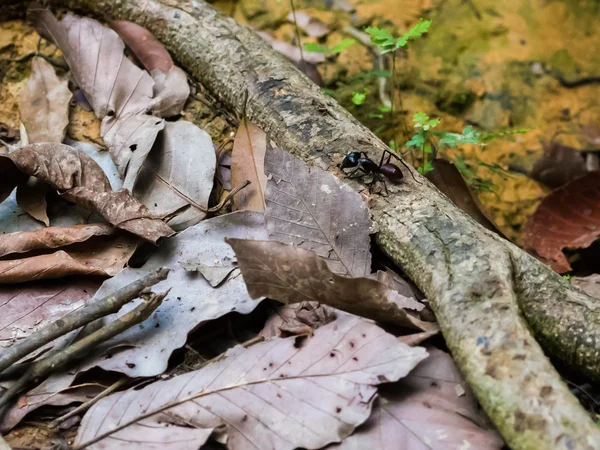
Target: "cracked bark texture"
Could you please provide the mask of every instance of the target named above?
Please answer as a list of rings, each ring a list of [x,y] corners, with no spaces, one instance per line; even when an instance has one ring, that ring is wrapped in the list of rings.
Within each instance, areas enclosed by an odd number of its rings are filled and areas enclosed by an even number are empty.
[[[559,276],[509,243],[485,230],[458,209],[428,182],[413,171],[419,182],[406,175],[404,184],[390,187],[390,197],[376,199],[372,210],[378,244],[415,282],[429,298],[452,354],[485,410],[513,449],[600,449],[600,431],[568,390],[534,338],[532,332],[551,355],[595,380],[600,380],[599,348],[600,316],[597,300],[573,289]],[[266,131],[278,145],[305,161],[336,172],[336,165],[349,150],[365,151],[377,159],[386,146],[288,62],[250,30],[221,15],[203,1],[153,0],[67,0],[54,3],[89,13],[101,19],[126,19],[146,27],[166,46],[177,61],[239,115],[243,114]],[[0,5],[15,6],[17,0],[0,0]]]

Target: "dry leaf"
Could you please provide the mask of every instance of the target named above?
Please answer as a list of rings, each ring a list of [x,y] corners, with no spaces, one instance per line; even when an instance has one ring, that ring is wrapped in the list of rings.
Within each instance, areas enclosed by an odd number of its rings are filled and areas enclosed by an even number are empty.
[[[466,385],[451,357],[447,354],[435,348],[427,348],[430,357],[423,361],[406,377],[397,383],[386,385],[380,388],[380,396],[368,421],[357,429],[355,433],[340,444],[327,447],[328,450],[360,450],[364,449],[379,450],[413,450],[446,449],[499,450],[504,448],[504,443],[498,433],[490,429],[471,391],[459,397],[455,388]]]
[[[32,176],[27,183],[17,186],[16,199],[19,206],[32,217],[48,226],[50,224],[47,212],[46,194],[48,193],[48,186],[40,182]]]
[[[45,279],[58,278],[74,275],[114,276],[121,271],[135,250],[137,245],[130,237],[122,236],[116,236],[110,239],[89,240],[83,245],[71,246],[50,254],[45,254],[10,260],[0,260],[0,283],[21,283]]]
[[[403,296],[372,279],[366,278],[345,278],[333,273],[322,259],[317,257],[315,252],[272,241],[255,241],[235,239],[225,240],[233,247],[249,293],[254,299],[263,296],[286,303],[309,301],[316,301],[353,314],[402,326],[415,327],[404,308],[420,311],[424,306],[411,298]]]
[[[231,277],[215,289],[199,274],[187,271],[180,266],[180,262],[190,260],[210,264],[215,260],[233,259],[235,253],[223,240],[227,237],[266,239],[266,231],[262,214],[245,211],[221,216],[202,222],[165,241],[142,268],[127,268],[105,282],[94,298],[101,298],[110,294],[159,267],[169,267],[171,271],[167,279],[153,287],[154,292],[163,292],[170,288],[169,294],[151,318],[100,346],[95,354],[87,360],[86,368],[98,366],[106,370],[123,372],[133,377],[158,375],[165,370],[171,353],[185,344],[188,332],[206,321],[213,320],[235,310],[242,314],[249,314],[260,302],[250,299],[241,276]],[[140,302],[136,300],[125,306],[115,315],[104,318],[108,322],[134,308]],[[105,353],[112,347],[123,345],[134,347],[123,349],[110,357]]]
[[[232,187],[231,176],[231,171],[232,157],[230,151],[221,151],[218,155],[218,163],[216,171],[216,179],[221,185],[224,190],[230,191]],[[249,185],[246,189],[250,188]],[[243,191],[238,194],[239,196]],[[235,197],[234,202],[235,204]],[[264,174],[264,168],[263,171]]]
[[[319,19],[311,16],[307,13],[303,11],[296,11],[294,17],[294,13],[290,12],[287,18],[290,22],[294,23],[310,37],[320,38],[325,36],[329,33],[329,29],[328,25]]]
[[[396,273],[391,270],[378,270],[373,278],[379,282],[398,292],[400,294],[406,297],[411,297],[417,300],[422,300],[425,298],[422,292],[413,283],[406,280]]]
[[[435,330],[424,331],[416,333],[400,336],[398,338],[400,341],[410,346],[414,346],[419,345],[426,340],[436,335],[440,332],[439,328]]]
[[[571,277],[571,283],[584,291],[588,294],[600,300],[600,274],[594,274],[584,277]]]
[[[556,188],[584,175],[588,172],[586,165],[586,161],[585,154],[571,147],[563,145],[553,140],[550,144],[544,144],[544,153],[542,157],[535,162],[530,175],[533,179],[542,183],[552,188]]]
[[[46,144],[33,144],[19,149],[7,155],[0,155],[0,160],[9,159],[22,171],[41,180],[63,194],[65,198],[88,210],[99,214],[116,227],[121,228],[137,235],[154,244],[159,238],[171,236],[175,232],[159,218],[152,215],[146,207],[124,190],[113,192],[107,177],[95,161],[82,151],[60,144],[44,143]]]
[[[471,191],[458,170],[452,162],[442,159],[436,159],[434,165],[434,170],[426,174],[426,177],[456,205],[484,227],[504,237],[504,236],[483,211],[482,207],[477,198]]]
[[[93,159],[101,168],[108,179],[113,191],[120,190],[123,186],[123,182],[119,173],[108,151],[100,149],[95,145],[90,143],[70,140],[68,137],[64,142],[65,144],[84,152]]]
[[[70,227],[53,227],[43,228],[35,231],[10,233],[0,235],[0,258],[9,255],[26,253],[34,250],[59,248],[76,243],[83,242],[95,236],[107,236],[114,233],[114,229],[111,225],[105,224],[86,224]]]
[[[153,95],[154,82],[149,74],[135,65],[124,54],[124,44],[115,31],[90,18],[81,17],[68,13],[59,23],[49,10],[38,8],[29,9],[29,14],[38,32],[43,36],[55,43],[61,50],[74,78],[90,103],[97,117],[102,118],[101,134],[121,175],[125,178],[125,188],[132,187],[140,167],[151,148],[158,132],[162,129],[163,120],[145,114],[150,108]]]
[[[336,319],[336,313],[333,309],[315,302],[301,302],[277,307],[268,319],[260,333],[264,338],[279,337],[285,337],[299,335],[305,335],[312,336],[314,331],[318,328],[331,322]]]
[[[182,230],[201,221],[207,215],[200,208],[206,209],[213,186],[213,182],[216,166],[216,156],[210,136],[191,122],[180,121],[176,122],[167,122],[151,153],[142,166],[138,181],[133,192],[137,198],[147,206],[153,214],[162,217],[167,216],[187,205],[192,205],[189,209],[172,219],[169,224],[174,230]]]
[[[522,238],[523,248],[533,253],[544,263],[551,264],[553,269],[560,273],[568,272],[571,268],[565,256],[561,251],[565,248],[585,248],[592,244],[600,234],[600,170],[592,172],[565,185],[551,192],[542,202],[528,221]]]
[[[191,259],[183,261],[179,261],[179,265],[185,270],[189,272],[199,272],[209,282],[212,287],[216,287],[222,283],[233,271],[237,269],[237,265],[230,258],[225,257],[223,261],[217,260],[214,261],[210,264],[205,264],[197,260],[193,260]]]
[[[110,27],[114,29],[144,67],[149,72],[155,69],[160,70],[164,74],[168,73],[174,63],[169,53],[165,48],[147,29],[132,22],[123,20],[114,20],[110,22]]]
[[[84,417],[75,442],[78,445],[152,410],[176,402],[181,404],[114,433],[89,449],[118,448],[124,445],[129,449],[147,449],[151,442],[160,443],[161,449],[198,449],[216,427],[225,426],[227,447],[231,450],[317,448],[346,438],[355,428],[369,417],[372,403],[376,396],[377,384],[396,380],[407,375],[427,354],[424,349],[404,345],[375,325],[354,317],[345,317],[319,329],[299,346],[296,338],[274,339],[246,348],[238,346],[227,352],[225,358],[202,369],[152,384],[140,390],[131,390],[112,395],[93,406]]]
[[[176,66],[172,66],[166,75],[157,69],[150,72],[155,82],[154,91],[154,98],[151,103],[151,111],[156,115],[160,117],[171,117],[181,113],[190,94],[190,88],[187,79],[187,75],[183,70]]]
[[[33,57],[32,62],[32,71],[25,88],[22,93],[19,108],[21,121],[25,127],[29,143],[50,142],[62,142],[65,136],[69,112],[69,103],[72,95],[68,87],[68,81],[59,79],[56,75],[53,67],[41,57]]]
[[[266,202],[266,222],[271,237],[275,240],[295,245],[313,251],[326,260],[330,269],[337,274],[364,277],[370,274],[371,257],[369,232],[371,224],[369,211],[359,194],[328,172],[316,167],[310,167],[281,149],[268,149],[265,159],[265,173],[272,176],[267,181]]]
[[[267,33],[258,31],[257,34],[272,46],[273,49],[284,56],[291,61],[297,63],[302,63],[302,61],[309,64],[318,64],[325,61],[325,57],[323,53],[302,51],[302,54],[298,47],[282,41],[277,40]]]
[[[249,180],[251,184],[234,197],[234,204],[237,210],[249,210],[261,212],[265,212],[265,191],[267,180],[264,169],[265,155],[267,144],[267,137],[265,133],[255,125],[249,122],[244,118],[240,124],[234,140],[231,158],[231,186],[239,186],[244,180]]]

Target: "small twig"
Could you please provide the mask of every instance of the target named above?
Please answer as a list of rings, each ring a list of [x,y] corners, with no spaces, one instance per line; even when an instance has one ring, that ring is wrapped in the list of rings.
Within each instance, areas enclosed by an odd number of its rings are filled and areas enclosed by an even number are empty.
[[[144,301],[135,308],[112,322],[80,340],[64,350],[34,363],[27,372],[0,397],[0,408],[3,407],[29,385],[46,377],[52,372],[63,367],[70,362],[84,356],[99,344],[108,340],[147,319],[162,302],[168,291],[161,293],[146,292],[142,294]]]
[[[54,429],[59,427],[61,423],[74,416],[82,413],[86,411],[90,408],[96,403],[103,398],[115,391],[129,382],[129,378],[122,378],[107,388],[102,392],[92,399],[80,405],[76,408],[51,422],[49,425],[49,429]]]
[[[300,53],[302,67],[302,71],[305,75],[307,71],[306,62],[304,58],[302,41],[301,40],[300,30],[297,23],[296,14],[296,10],[294,0],[290,0],[290,4],[292,12],[293,19],[296,38],[298,42],[297,43]]]
[[[0,373],[19,360],[44,345],[65,334],[97,319],[118,311],[123,305],[138,297],[141,291],[167,278],[170,268],[160,268],[144,277],[97,301],[42,328],[22,341],[3,351],[0,355]]]
[[[233,198],[233,196],[246,187],[252,183],[248,180],[245,180],[239,185],[232,189],[226,197],[214,207],[206,209],[195,205],[195,207],[206,213],[211,213],[216,212],[223,208],[228,201]]]

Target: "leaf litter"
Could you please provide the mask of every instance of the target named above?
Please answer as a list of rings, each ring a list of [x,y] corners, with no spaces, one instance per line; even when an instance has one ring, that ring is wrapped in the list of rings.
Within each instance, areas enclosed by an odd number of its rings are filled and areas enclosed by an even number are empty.
[[[84,401],[98,393],[99,382],[77,388],[80,378],[98,378],[96,367],[134,377],[161,376],[162,381],[150,381],[146,388],[119,392],[99,402],[87,413],[78,435],[77,445],[102,432],[116,433],[90,447],[116,448],[123,438],[134,448],[145,448],[141,441],[157,439],[166,448],[197,448],[211,437],[231,448],[252,448],[252,442],[284,448],[316,448],[346,439],[377,410],[377,385],[404,377],[427,355],[424,349],[407,347],[401,340],[419,342],[438,332],[437,325],[417,318],[424,306],[409,285],[392,272],[371,273],[370,216],[360,196],[329,173],[303,163],[277,147],[263,131],[244,121],[237,132],[230,164],[225,156],[219,158],[220,171],[230,165],[234,188],[248,179],[253,183],[234,197],[235,208],[256,210],[235,212],[206,220],[217,165],[215,148],[207,134],[190,122],[162,120],[180,114],[190,92],[186,73],[173,65],[170,55],[147,31],[130,22],[111,23],[146,70],[125,56],[125,45],[114,31],[91,19],[66,14],[59,22],[48,10],[36,9],[29,12],[41,34],[59,47],[81,92],[101,122],[101,135],[108,149],[64,138],[64,127],[57,127],[54,144],[31,144],[0,156],[2,173],[0,223],[10,215],[12,235],[0,236],[3,262],[38,260],[38,273],[52,268],[47,259],[68,256],[93,271],[103,252],[132,250],[111,267],[101,266],[106,280],[95,294],[99,278],[68,278],[0,286],[0,307],[6,316],[3,345],[26,338],[46,323],[54,323],[149,273],[157,267],[170,267],[169,277],[151,288],[155,293],[171,289],[161,305],[148,319],[98,346],[81,361],[28,392],[7,412],[9,428],[40,406]],[[192,341],[189,335],[201,336],[206,323],[220,317],[224,324],[233,313],[248,314],[254,311],[263,320],[255,330],[232,330],[228,343],[260,331],[259,335],[199,369],[172,378],[164,373]],[[14,188],[24,186],[31,175],[48,191],[48,221],[56,226],[53,209],[66,199],[89,211],[74,227],[48,227],[18,219]],[[399,339],[360,315],[375,318],[407,328],[426,331]],[[26,361],[71,344],[76,331],[46,344]],[[143,300],[137,299],[93,326],[108,325],[136,308]],[[262,292],[273,299],[286,302],[266,318]],[[124,267],[140,239],[159,244],[158,248],[141,248],[130,267]],[[323,24],[308,17],[306,33],[317,35],[324,31]],[[226,241],[247,247],[244,256],[236,255]],[[52,121],[60,118],[59,107],[51,107]],[[227,171],[218,176],[223,186],[229,183]],[[151,407],[165,409],[148,416]],[[122,429],[115,428],[131,420],[133,424]],[[389,424],[379,423],[375,425],[387,431]],[[263,292],[266,283],[276,283]]]

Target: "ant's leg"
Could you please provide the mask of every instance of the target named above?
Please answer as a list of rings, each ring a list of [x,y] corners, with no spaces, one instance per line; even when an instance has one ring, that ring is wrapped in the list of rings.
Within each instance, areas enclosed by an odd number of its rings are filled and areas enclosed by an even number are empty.
[[[358,166],[357,167],[345,176],[348,178],[353,178],[354,174],[356,174],[360,169],[361,171],[362,167]]]

